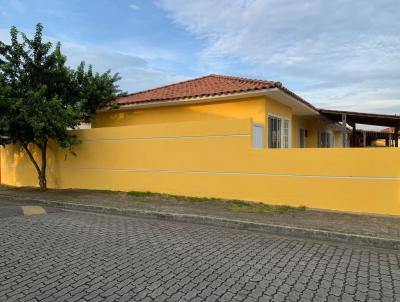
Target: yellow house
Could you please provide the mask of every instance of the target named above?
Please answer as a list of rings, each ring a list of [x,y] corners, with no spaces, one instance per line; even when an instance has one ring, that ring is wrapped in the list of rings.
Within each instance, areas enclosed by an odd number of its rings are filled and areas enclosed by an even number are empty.
[[[92,127],[112,127],[134,125],[142,125],[196,121],[251,118],[253,122],[253,132],[254,146],[261,148],[266,147],[271,148],[342,147],[342,128],[336,123],[322,115],[315,107],[277,82],[218,75],[209,75],[203,77],[142,92],[131,94],[118,100],[121,109],[114,111],[107,111],[99,112]]]
[[[277,82],[216,75],[209,75],[204,77],[128,95],[117,99],[120,109],[99,111],[90,129],[74,130],[83,143],[75,149],[76,156],[66,156],[66,152],[55,145],[49,145],[47,182],[50,188],[71,188],[133,191],[148,191],[190,196],[248,200],[274,204],[302,205],[312,208],[357,212],[400,215],[400,148],[346,148],[350,145],[357,146],[356,123],[368,123],[397,128],[400,124],[400,116],[318,109]],[[37,186],[37,177],[31,163],[19,146],[11,145],[1,150],[1,182],[8,185],[21,186]],[[353,128],[349,132],[348,123]]]

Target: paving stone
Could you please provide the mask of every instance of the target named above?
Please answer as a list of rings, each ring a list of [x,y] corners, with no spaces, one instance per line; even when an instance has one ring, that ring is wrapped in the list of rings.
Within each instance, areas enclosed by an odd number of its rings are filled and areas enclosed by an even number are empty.
[[[274,301],[400,301],[400,252],[391,250],[377,250],[356,246],[287,238],[247,231],[203,225],[73,212],[60,212],[41,216],[8,217],[0,220],[0,301],[187,301],[247,301],[251,302]]]

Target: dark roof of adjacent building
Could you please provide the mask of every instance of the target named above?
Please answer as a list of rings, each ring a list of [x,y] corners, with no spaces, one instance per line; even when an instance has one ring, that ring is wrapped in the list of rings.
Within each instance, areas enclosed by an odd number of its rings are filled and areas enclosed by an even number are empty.
[[[334,121],[338,121],[338,122],[342,121],[342,115],[345,114],[347,118],[347,123],[351,124],[352,123],[372,125],[383,126],[396,127],[400,127],[400,116],[398,115],[381,114],[358,112],[338,110],[323,109],[319,109],[319,112],[328,118]]]

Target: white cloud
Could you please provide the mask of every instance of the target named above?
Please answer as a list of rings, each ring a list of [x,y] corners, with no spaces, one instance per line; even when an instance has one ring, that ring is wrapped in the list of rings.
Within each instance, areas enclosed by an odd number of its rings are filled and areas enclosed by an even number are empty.
[[[68,59],[68,64],[74,67],[78,65],[83,60],[88,64],[93,64],[96,71],[103,72],[111,68],[112,72],[117,72],[121,75],[122,79],[120,83],[121,88],[129,92],[138,91],[168,84],[186,79],[185,77],[178,75],[152,67],[146,59],[140,56],[129,54],[107,49],[90,46],[84,46],[73,43],[64,43],[62,45],[62,49]],[[151,58],[155,59],[156,55]]]
[[[138,5],[134,4],[130,4],[129,7],[130,9],[135,10],[139,10],[140,8]]]
[[[207,47],[199,52],[199,58],[206,67],[214,72],[230,72],[239,61],[242,66],[252,66],[252,71],[246,70],[245,75],[254,75],[289,83],[294,86],[294,90],[320,106],[395,113],[400,113],[400,38],[398,34],[400,27],[400,19],[397,14],[400,9],[400,2],[395,0],[369,1],[357,0],[315,1],[267,0],[219,0],[190,1],[178,0],[160,0],[159,5],[166,10],[177,24],[206,41]]]

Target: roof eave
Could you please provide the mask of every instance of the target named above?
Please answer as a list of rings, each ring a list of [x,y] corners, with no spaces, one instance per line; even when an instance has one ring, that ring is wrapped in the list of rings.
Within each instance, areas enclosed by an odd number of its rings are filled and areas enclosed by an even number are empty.
[[[286,88],[282,86],[283,87],[269,89],[269,91],[264,95],[271,97],[271,98],[281,102],[294,109],[298,109],[292,113],[299,115],[320,115],[318,109],[313,106],[309,103],[297,95]]]
[[[284,98],[300,107],[309,112],[310,115],[320,115],[317,109],[303,100],[299,99],[280,88],[269,88],[263,89],[250,91],[204,96],[199,97],[183,98],[167,100],[152,101],[128,104],[121,104],[119,108],[113,110],[120,110],[150,108],[157,107],[172,106],[192,104],[199,104],[223,101],[226,100],[239,99],[251,97],[264,96],[270,97],[274,99],[279,98],[281,101],[283,97]],[[108,109],[102,109],[97,112],[103,112],[108,111]]]

